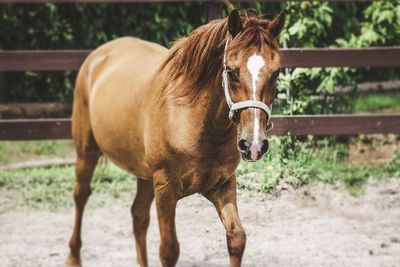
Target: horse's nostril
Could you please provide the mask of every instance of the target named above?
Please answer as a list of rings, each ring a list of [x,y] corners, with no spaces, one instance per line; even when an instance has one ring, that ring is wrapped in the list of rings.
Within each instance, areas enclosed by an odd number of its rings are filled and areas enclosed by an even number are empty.
[[[263,144],[261,148],[261,153],[263,154],[267,152],[269,148],[269,143],[267,139],[265,139],[264,141],[263,139]]]
[[[240,139],[238,143],[239,150],[245,152],[249,149],[248,148],[247,143],[245,139]]]

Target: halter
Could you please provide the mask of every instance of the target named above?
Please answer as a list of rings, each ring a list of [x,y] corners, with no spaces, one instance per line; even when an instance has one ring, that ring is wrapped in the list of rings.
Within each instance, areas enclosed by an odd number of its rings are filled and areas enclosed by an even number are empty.
[[[267,113],[268,117],[266,130],[268,131],[272,129],[273,127],[273,122],[269,123],[271,116],[271,111],[269,107],[264,103],[260,101],[256,100],[247,100],[235,103],[232,100],[229,93],[228,82],[227,72],[226,65],[226,53],[229,41],[229,37],[225,45],[225,48],[223,60],[223,67],[224,69],[222,75],[222,86],[224,90],[226,101],[230,110],[229,113],[229,118],[236,126],[238,122],[235,118],[236,111],[246,108],[252,107],[253,108],[257,108],[261,109]]]

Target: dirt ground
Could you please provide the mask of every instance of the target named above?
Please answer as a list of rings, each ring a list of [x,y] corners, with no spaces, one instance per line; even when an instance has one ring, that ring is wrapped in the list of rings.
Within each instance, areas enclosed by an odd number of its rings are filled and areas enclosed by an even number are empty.
[[[364,195],[358,198],[351,197],[345,190],[335,190],[329,185],[310,185],[298,190],[287,189],[282,191],[278,197],[259,193],[239,192],[239,210],[247,236],[247,244],[243,260],[243,266],[400,266],[400,178],[392,178],[367,187]],[[64,260],[68,252],[68,241],[73,225],[73,210],[65,212],[21,211],[3,211],[0,215],[0,266],[64,266]],[[178,204],[177,215],[177,231],[181,249],[178,266],[228,266],[228,256],[224,229],[212,205],[199,195],[181,200]],[[131,219],[128,207],[115,206],[86,211],[84,220],[82,257],[84,266],[136,266],[136,258],[131,230]],[[153,203],[152,212],[152,221],[149,229],[148,242],[149,262],[151,266],[159,266],[158,255],[159,232]]]

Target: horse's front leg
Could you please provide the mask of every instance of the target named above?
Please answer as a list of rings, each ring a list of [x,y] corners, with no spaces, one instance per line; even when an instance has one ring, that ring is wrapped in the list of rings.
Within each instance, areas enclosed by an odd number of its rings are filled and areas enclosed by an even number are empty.
[[[142,267],[148,266],[147,258],[146,239],[147,230],[149,225],[150,219],[150,212],[151,204],[154,198],[154,193],[153,186],[152,182],[146,181],[139,178],[137,180],[137,191],[135,199],[133,204],[131,210],[133,221],[133,230],[135,238],[136,244],[137,258],[138,264]]]
[[[214,189],[204,196],[214,204],[223,224],[224,224],[226,231],[228,249],[230,257],[230,266],[240,266],[243,253],[245,248],[246,240],[246,235],[239,218],[236,199],[236,177],[234,174],[226,183]]]
[[[175,223],[175,215],[177,200],[178,200],[176,188],[170,181],[165,171],[163,170],[158,170],[153,177],[154,192],[158,217],[161,241],[159,252],[160,259],[163,266],[175,266],[179,255],[179,245],[176,234]]]

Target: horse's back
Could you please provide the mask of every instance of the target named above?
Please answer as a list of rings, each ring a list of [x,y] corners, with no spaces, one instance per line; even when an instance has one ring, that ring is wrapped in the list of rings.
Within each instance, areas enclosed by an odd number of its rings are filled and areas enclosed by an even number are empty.
[[[152,99],[159,89],[150,85],[153,77],[168,53],[168,49],[157,44],[130,37],[124,37],[105,44],[92,52],[82,66],[79,74],[77,83],[84,84],[81,89],[77,86],[76,90],[84,90],[83,94],[87,98],[90,123],[96,142],[105,156],[121,167],[139,176],[147,175],[147,164],[144,159],[145,150],[144,145],[144,132],[146,125],[146,114],[145,109],[148,99]]]
[[[169,50],[157,44],[132,37],[123,37],[104,44],[92,52],[84,64],[88,72],[88,78],[90,97],[97,93],[99,87],[105,86],[114,92],[124,90],[128,87],[127,85],[135,85],[129,89],[137,90],[142,84],[147,82],[149,78],[160,66]],[[115,86],[123,83],[124,86]]]

